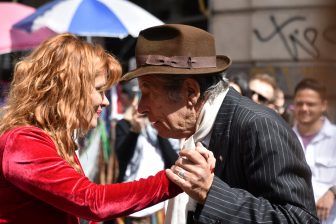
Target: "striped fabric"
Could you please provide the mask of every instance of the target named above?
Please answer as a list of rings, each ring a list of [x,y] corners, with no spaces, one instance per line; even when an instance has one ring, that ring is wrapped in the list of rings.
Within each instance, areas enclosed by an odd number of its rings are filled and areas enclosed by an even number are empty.
[[[305,161],[303,151],[297,138],[289,126],[274,112],[269,109],[254,103],[248,99],[239,95],[236,91],[230,89],[222,104],[214,125],[209,148],[213,151],[216,158],[216,175],[204,206],[198,205],[196,212],[193,217],[194,221],[188,223],[305,223],[319,223],[317,218],[310,179],[311,175],[310,170]]]
[[[69,32],[77,35],[86,36],[115,37],[123,38],[129,35],[137,37],[140,31],[153,26],[161,25],[164,23],[131,1],[119,0],[55,0],[47,3],[37,9],[36,12],[21,20],[13,26],[16,28],[30,32],[36,31],[42,28],[46,27],[57,33],[62,33]]]

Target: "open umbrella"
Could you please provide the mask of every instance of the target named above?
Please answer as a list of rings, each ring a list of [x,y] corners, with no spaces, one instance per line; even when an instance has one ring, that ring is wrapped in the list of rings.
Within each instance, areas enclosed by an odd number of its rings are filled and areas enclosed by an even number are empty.
[[[27,50],[37,46],[40,42],[53,35],[55,35],[55,33],[48,29],[44,28],[32,33],[28,33],[22,30],[12,29],[12,26],[19,21],[32,13],[36,10],[33,8],[22,4],[11,2],[0,2],[0,54],[10,53],[10,52],[22,50]]]
[[[15,27],[29,31],[34,31],[43,27],[47,27],[58,33],[70,32],[71,33],[82,36],[91,36],[114,37],[124,38],[129,35],[137,37],[139,32],[146,28],[162,24],[162,22],[158,19],[140,7],[128,1],[122,0],[57,0],[46,4],[37,9],[35,13],[24,19],[15,25]]]

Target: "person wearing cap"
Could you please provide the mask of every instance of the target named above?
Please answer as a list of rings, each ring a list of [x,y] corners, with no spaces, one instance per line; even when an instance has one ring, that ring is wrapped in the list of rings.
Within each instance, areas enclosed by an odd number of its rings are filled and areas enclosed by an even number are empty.
[[[185,148],[191,148],[182,154],[170,171],[167,172],[168,177],[186,192],[169,201],[166,217],[166,223],[293,223],[318,223],[311,184],[311,174],[299,142],[290,127],[272,110],[261,106],[242,96],[229,86],[222,74],[232,64],[228,56],[216,55],[214,38],[209,32],[190,26],[175,24],[166,24],[141,31],[137,41],[135,54],[138,68],[125,74],[122,79],[127,81],[137,77],[142,95],[138,107],[138,112],[146,115],[162,137],[183,139]],[[207,175],[184,156],[187,154],[189,159],[194,152],[193,147],[200,142],[215,154],[216,160],[214,175]]]

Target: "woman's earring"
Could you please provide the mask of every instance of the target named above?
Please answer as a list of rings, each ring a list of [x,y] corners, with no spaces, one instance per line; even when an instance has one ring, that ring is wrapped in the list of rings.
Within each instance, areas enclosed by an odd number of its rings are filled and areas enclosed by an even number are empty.
[[[190,101],[188,101],[188,106],[192,106],[194,104]]]

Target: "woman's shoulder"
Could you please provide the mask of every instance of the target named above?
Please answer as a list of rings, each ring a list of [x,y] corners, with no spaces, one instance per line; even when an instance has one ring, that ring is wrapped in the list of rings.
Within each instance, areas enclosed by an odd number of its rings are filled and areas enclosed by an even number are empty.
[[[25,125],[23,126],[16,126],[5,131],[3,135],[10,135],[22,133],[35,133],[46,134],[44,130],[35,126],[31,125]]]
[[[53,142],[50,136],[42,129],[35,126],[18,126],[10,129],[3,133],[0,138],[0,142],[1,142],[9,140],[13,141],[13,140],[17,141],[21,139],[29,140],[30,141],[39,140],[43,140],[48,142],[53,143]]]

